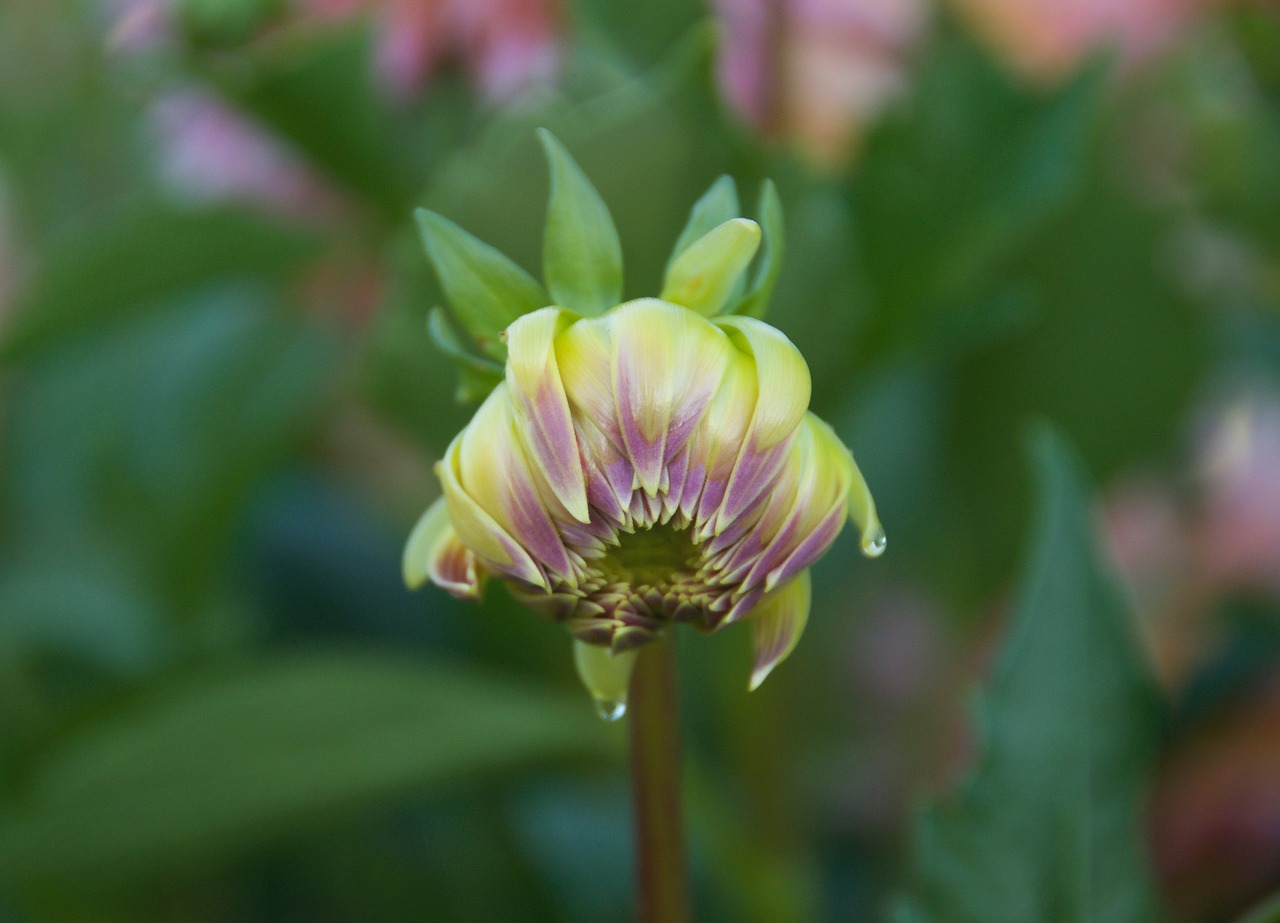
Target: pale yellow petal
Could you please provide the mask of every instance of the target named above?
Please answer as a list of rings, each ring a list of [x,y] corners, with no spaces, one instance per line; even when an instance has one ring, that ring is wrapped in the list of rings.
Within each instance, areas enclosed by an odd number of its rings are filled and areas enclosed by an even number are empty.
[[[573,315],[557,307],[548,307],[524,315],[511,324],[507,333],[508,360],[506,368],[506,381],[515,409],[516,426],[529,457],[538,467],[547,484],[568,513],[580,523],[589,523],[586,483],[569,405],[557,361],[555,343],[557,335],[572,323]]]
[[[418,589],[429,577],[433,552],[452,529],[445,500],[442,496],[432,503],[419,519],[406,542],[402,558],[402,572],[405,584],[411,589]]]
[[[766,449],[784,440],[794,432],[808,408],[811,394],[811,381],[808,368],[801,354],[786,336],[766,323],[747,317],[729,316],[714,319],[714,323],[730,332],[741,349],[745,348],[754,358],[758,382],[758,396],[752,428],[757,448]]]

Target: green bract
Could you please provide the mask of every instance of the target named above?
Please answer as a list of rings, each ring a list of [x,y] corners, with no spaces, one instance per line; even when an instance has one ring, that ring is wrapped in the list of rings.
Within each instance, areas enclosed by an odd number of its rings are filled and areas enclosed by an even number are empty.
[[[501,379],[506,353],[502,334],[517,318],[551,304],[582,316],[597,316],[622,302],[624,291],[623,260],[619,236],[604,201],[571,155],[548,131],[539,132],[550,173],[550,190],[543,241],[543,284],[508,257],[439,214],[420,208],[415,215],[422,242],[457,325],[451,324],[439,308],[430,314],[429,331],[435,344],[459,366],[459,399],[470,402],[482,399]],[[735,314],[764,318],[776,282],[784,248],[782,207],[773,182],[766,180],[761,187],[755,221],[742,216],[736,182],[727,175],[719,177],[695,204],[668,260],[661,298],[708,316]]]

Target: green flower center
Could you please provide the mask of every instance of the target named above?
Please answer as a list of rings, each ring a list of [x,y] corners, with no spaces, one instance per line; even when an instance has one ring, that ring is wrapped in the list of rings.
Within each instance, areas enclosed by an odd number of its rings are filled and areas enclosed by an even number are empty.
[[[669,587],[695,574],[698,568],[699,554],[688,529],[676,529],[667,524],[619,534],[620,545],[610,549],[605,556],[593,562],[593,566],[607,582],[635,586]]]

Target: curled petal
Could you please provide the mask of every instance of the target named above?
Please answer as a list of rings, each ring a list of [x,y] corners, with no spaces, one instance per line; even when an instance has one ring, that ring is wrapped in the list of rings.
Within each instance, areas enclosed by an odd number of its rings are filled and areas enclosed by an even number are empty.
[[[580,320],[561,333],[555,341],[555,356],[567,397],[576,417],[584,417],[614,442],[620,453],[624,448],[617,424],[612,385],[613,365],[609,318],[603,317]]]
[[[483,562],[493,554],[498,563],[492,568],[543,587],[547,579],[573,579],[574,566],[546,506],[540,486],[515,430],[513,409],[507,387],[503,382],[487,397],[470,424],[451,445],[441,465],[442,482],[454,527],[462,541],[474,550]]]
[[[849,517],[860,533],[860,546],[864,555],[872,558],[880,556],[886,548],[886,536],[877,515],[874,500],[863,476],[850,455],[850,461],[852,465],[852,477],[847,502],[847,509]]]
[[[683,446],[720,385],[731,350],[727,338],[706,320],[685,308],[655,299],[641,299],[620,306],[610,314],[613,343],[613,379],[618,425],[640,487],[651,496],[659,494],[664,466]]]
[[[757,379],[754,365],[748,357],[734,349],[730,354],[721,386],[695,429],[689,443],[690,459],[682,491],[681,508],[687,515],[707,525],[705,532],[709,534],[713,526],[740,451],[747,438],[757,399]]]
[[[750,615],[753,627],[755,658],[749,685],[750,691],[758,688],[771,671],[791,653],[798,641],[807,622],[811,600],[810,572],[806,570],[762,600]]]
[[[480,599],[481,581],[481,569],[474,553],[461,542],[451,524],[445,499],[441,497],[430,506],[415,526],[406,545],[402,562],[404,578],[410,589],[416,589],[429,579],[458,599]]]
[[[449,518],[458,537],[490,569],[517,580],[546,588],[546,579],[529,554],[464,488],[458,474],[458,450],[461,440],[461,435],[454,440],[437,470],[441,480]]]
[[[758,395],[752,427],[753,437],[759,449],[766,449],[783,441],[796,429],[808,408],[811,392],[810,374],[802,355],[784,334],[764,322],[741,316],[716,318],[715,323],[729,332],[739,347],[744,348],[754,358],[758,379]]]
[[[555,343],[556,335],[571,322],[572,315],[556,307],[547,307],[522,316],[509,326],[507,338],[508,354],[506,381],[516,411],[515,419],[528,453],[556,497],[572,517],[583,524],[590,520],[584,472],[569,405],[557,362]]]
[[[751,583],[764,578],[766,592],[772,590],[812,564],[835,538],[843,524],[850,487],[855,469],[851,455],[830,427],[810,412],[797,431],[794,471],[798,482],[796,497],[786,521],[759,560],[745,582]]]
[[[416,523],[405,546],[402,558],[402,572],[405,583],[409,589],[417,589],[426,582],[430,574],[430,563],[436,548],[452,529],[444,499],[443,496],[431,504]]]
[[[714,533],[719,534],[755,503],[768,488],[787,456],[789,440],[806,413],[811,391],[810,375],[802,356],[782,333],[762,322],[746,317],[718,318],[715,323],[727,330],[737,346],[753,358],[757,377],[757,395],[748,437],[742,443],[714,525]]]

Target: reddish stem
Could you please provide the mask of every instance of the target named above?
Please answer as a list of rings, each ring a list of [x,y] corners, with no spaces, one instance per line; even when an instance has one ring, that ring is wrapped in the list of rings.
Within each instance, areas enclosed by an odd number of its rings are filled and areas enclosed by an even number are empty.
[[[634,832],[637,862],[638,923],[685,923],[689,920],[685,846],[683,823],[679,714],[675,678],[674,642],[665,639],[644,648],[638,653],[631,680],[628,705]]]

